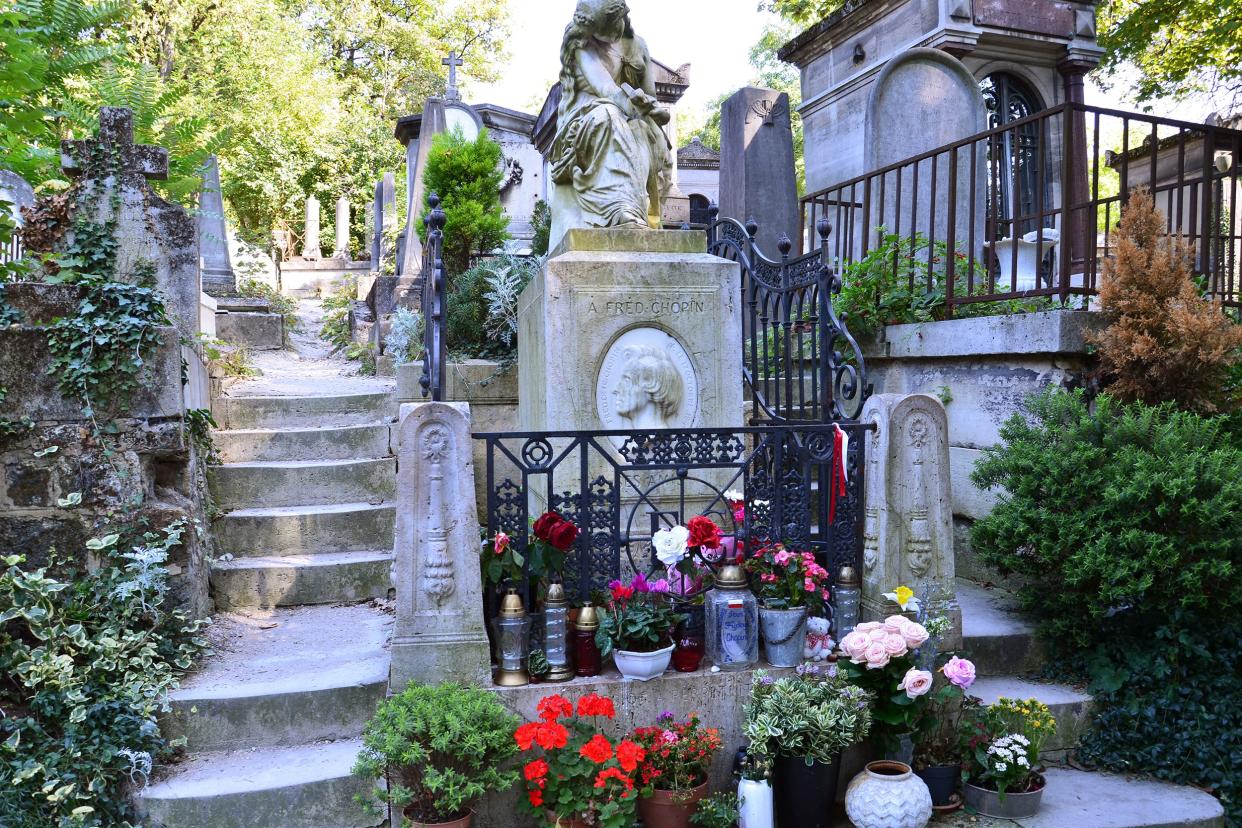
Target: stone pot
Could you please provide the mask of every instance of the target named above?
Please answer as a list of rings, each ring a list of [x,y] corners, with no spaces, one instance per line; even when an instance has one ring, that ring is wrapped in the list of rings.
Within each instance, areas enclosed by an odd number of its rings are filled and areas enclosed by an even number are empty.
[[[621,650],[614,650],[614,662],[624,678],[641,681],[648,681],[663,674],[669,665],[674,647],[670,645],[662,649],[651,652],[640,652]]]
[[[707,795],[708,785],[705,780],[701,785],[689,790],[667,791],[655,789],[651,796],[640,798],[637,804],[637,810],[643,821],[645,828],[689,828],[692,815],[696,812],[698,803]]]
[[[960,767],[956,765],[948,766],[941,765],[928,767],[916,771],[916,775],[927,785],[932,798],[933,807],[949,805],[960,775]]]
[[[739,811],[738,828],[774,828],[774,802],[772,784],[767,780],[754,780],[742,778],[738,783]]]
[[[835,803],[840,760],[839,754],[832,763],[813,762],[809,764],[801,757],[776,757],[773,768],[773,788],[777,824],[783,828],[831,828],[833,820],[832,811]]]
[[[891,760],[871,761],[848,785],[845,801],[847,815],[856,828],[924,828],[933,816],[931,795],[926,784],[912,772],[909,765]]]
[[[790,609],[771,609],[763,607],[759,608],[760,625],[763,636],[765,658],[772,667],[796,667],[803,662],[807,623],[807,608],[804,606]]]
[[[473,823],[475,813],[472,809],[466,816],[456,820],[446,822],[428,823],[420,822],[413,820],[406,814],[405,817],[413,828],[469,828]]]
[[[965,804],[982,815],[1005,819],[1019,819],[1032,817],[1039,809],[1046,784],[1042,775],[1036,775],[1039,786],[1037,790],[1024,793],[1008,792],[1002,797],[998,792],[977,786],[968,782],[963,785],[963,797]]]

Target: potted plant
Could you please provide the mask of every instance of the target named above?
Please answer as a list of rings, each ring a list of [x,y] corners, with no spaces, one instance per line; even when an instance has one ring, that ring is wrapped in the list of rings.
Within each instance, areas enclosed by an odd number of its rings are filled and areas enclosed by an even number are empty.
[[[798,674],[775,680],[760,669],[754,675],[743,734],[749,742],[749,753],[772,759],[777,823],[784,828],[828,828],[836,795],[840,754],[846,748],[862,740],[871,727],[871,694],[845,680],[833,665],[824,666],[809,665],[799,669]]]
[[[699,804],[698,808],[690,818],[690,824],[702,828],[734,828],[738,825],[739,815],[739,800],[737,795],[731,792],[719,792],[703,799]]]
[[[1038,758],[1046,739],[1055,731],[1055,720],[1047,706],[1035,699],[1017,700],[1002,698],[991,706],[977,708],[966,725],[966,764],[964,798],[967,805],[984,815],[1008,819],[1026,818],[1035,814],[1039,808],[1045,784]]]
[[[631,739],[622,739],[615,744],[602,730],[617,716],[611,699],[594,694],[581,697],[576,706],[563,696],[554,694],[543,698],[537,704],[538,720],[520,725],[513,733],[513,738],[526,760],[522,770],[526,795],[523,806],[556,828],[628,828],[633,822],[637,797],[635,774],[645,755],[645,750]]]
[[[368,779],[384,778],[388,786],[360,799],[373,814],[381,813],[380,802],[402,816],[390,822],[419,826],[437,825],[468,828],[473,818],[472,805],[486,793],[507,790],[516,780],[517,774],[499,769],[516,751],[511,735],[519,720],[503,707],[494,693],[449,683],[433,686],[414,684],[381,703],[363,731],[363,748],[352,771]]]
[[[701,800],[707,795],[708,771],[715,753],[721,748],[722,742],[717,729],[702,727],[697,714],[691,714],[685,722],[676,722],[673,712],[665,711],[659,717],[655,726],[636,728],[631,738],[644,749],[646,755],[638,769],[638,782],[642,787],[637,809],[647,828],[687,828]]]
[[[843,638],[839,646],[849,661],[842,661],[842,670],[851,682],[867,690],[875,699],[873,735],[885,757],[910,764],[912,760],[913,732],[933,684],[933,674],[916,666],[917,650],[930,638],[926,627],[902,615],[893,615],[881,622],[863,622]],[[900,586],[895,594],[914,604],[910,590]],[[906,609],[899,600],[898,605]]]
[[[662,579],[650,583],[641,572],[627,585],[615,580],[610,584],[611,594],[595,638],[603,658],[612,654],[618,669],[625,678],[646,681],[661,675],[668,667],[674,647],[671,635],[674,628],[682,619],[671,604],[668,582]]]
[[[964,711],[968,705],[978,703],[966,693],[975,680],[976,674],[974,663],[953,655],[939,670],[945,681],[930,694],[929,701],[916,723],[914,742],[914,770],[927,786],[931,794],[934,807],[944,808],[950,806],[960,775],[962,760],[960,737]]]
[[[760,606],[759,610],[760,626],[763,635],[765,656],[769,664],[776,667],[793,667],[802,662],[806,635],[808,613],[821,616],[829,593],[826,587],[828,572],[816,562],[812,551],[795,552],[778,543],[760,547],[746,557],[746,569]]]
[[[771,781],[771,759],[763,754],[752,754],[747,750],[743,749],[739,768],[735,771],[739,777],[737,798],[739,828],[774,828],[775,822],[773,792]]]

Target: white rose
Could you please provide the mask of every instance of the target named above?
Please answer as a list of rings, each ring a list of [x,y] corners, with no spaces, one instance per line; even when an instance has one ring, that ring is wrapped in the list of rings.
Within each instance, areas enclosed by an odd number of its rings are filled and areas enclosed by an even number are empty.
[[[656,551],[657,558],[667,567],[673,567],[685,557],[689,535],[689,529],[681,525],[658,531],[652,536],[652,543]]]
[[[724,492],[723,496],[725,500],[732,502],[740,502],[744,500],[744,496],[742,492],[732,489],[731,489]]]

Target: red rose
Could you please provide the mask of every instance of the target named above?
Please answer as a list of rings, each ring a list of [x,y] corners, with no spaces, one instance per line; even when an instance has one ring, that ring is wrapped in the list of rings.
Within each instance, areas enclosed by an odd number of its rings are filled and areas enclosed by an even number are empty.
[[[579,533],[578,528],[573,524],[566,521],[561,521],[555,525],[550,529],[549,536],[546,540],[555,548],[560,551],[567,551],[571,548]]]
[[[687,524],[687,528],[690,534],[687,543],[688,547],[701,547],[709,549],[715,549],[719,547],[722,536],[721,530],[710,518],[701,515],[691,518]]]
[[[564,522],[564,519],[558,514],[554,512],[546,512],[537,519],[533,526],[533,532],[536,538],[542,540],[550,542],[550,531],[557,525]]]

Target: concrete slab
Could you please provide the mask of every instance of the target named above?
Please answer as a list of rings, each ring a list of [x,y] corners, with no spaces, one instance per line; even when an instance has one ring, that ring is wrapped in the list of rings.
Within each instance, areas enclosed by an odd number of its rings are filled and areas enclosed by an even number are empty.
[[[279,314],[255,312],[217,312],[215,319],[216,337],[230,344],[244,346],[253,350],[278,350],[284,346],[284,317]]]

